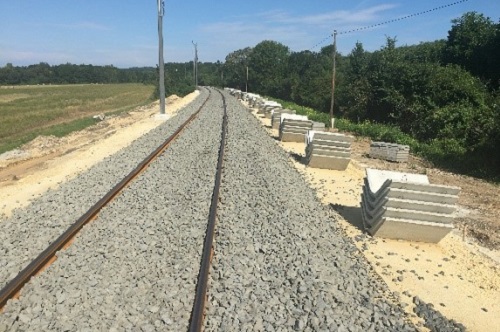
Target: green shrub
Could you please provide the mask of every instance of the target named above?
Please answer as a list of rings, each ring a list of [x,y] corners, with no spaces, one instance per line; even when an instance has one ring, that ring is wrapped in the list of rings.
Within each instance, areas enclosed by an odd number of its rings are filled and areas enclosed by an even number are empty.
[[[463,174],[469,175],[489,180],[495,182],[500,182],[500,171],[497,166],[497,161],[493,159],[481,149],[467,149],[464,144],[464,141],[457,138],[436,138],[425,142],[419,141],[415,138],[405,133],[398,126],[377,123],[366,120],[362,122],[356,123],[344,118],[339,118],[335,120],[335,126],[339,131],[351,133],[358,136],[367,137],[374,141],[380,141],[408,145],[412,153],[418,155],[437,167]],[[322,122],[329,126],[329,114],[319,112],[311,108],[298,105],[294,103],[272,98],[281,103],[283,107],[296,110],[296,114],[307,115],[310,120]]]

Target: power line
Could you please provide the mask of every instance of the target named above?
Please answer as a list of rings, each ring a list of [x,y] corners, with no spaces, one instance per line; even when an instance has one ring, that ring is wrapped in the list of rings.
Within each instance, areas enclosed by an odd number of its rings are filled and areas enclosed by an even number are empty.
[[[350,30],[342,31],[338,32],[338,34],[346,34],[350,33],[364,30],[394,22],[403,20],[435,11],[456,5],[465,2],[470,1],[468,0],[462,0],[453,3],[441,6],[428,10],[417,13],[412,14],[402,17],[390,20],[372,25]]]
[[[463,3],[470,0],[461,0],[455,2],[437,7],[431,9],[416,13],[408,15],[403,17],[391,19],[380,23],[375,24],[354,29],[342,31],[338,32],[339,35],[346,34],[369,29],[383,25],[407,19],[425,14],[432,12]],[[329,36],[325,38],[320,42],[315,45],[312,49],[317,47],[322,44],[331,37],[334,35],[330,34]]]
[[[332,35],[330,35],[326,37],[322,40],[313,46],[311,49],[314,49],[328,40],[329,40]]]

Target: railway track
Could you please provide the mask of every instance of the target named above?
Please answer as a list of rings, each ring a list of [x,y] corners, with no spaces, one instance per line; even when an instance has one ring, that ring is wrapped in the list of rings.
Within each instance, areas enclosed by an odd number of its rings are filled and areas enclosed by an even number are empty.
[[[240,103],[226,93],[203,91],[196,107],[172,120],[168,136],[178,135],[168,145],[157,149],[159,153],[147,167],[137,155],[151,155],[152,141],[158,142],[158,133],[143,140],[149,151],[136,154],[137,146],[131,146],[138,170],[126,172],[138,176],[119,194],[110,194],[107,206],[96,208],[98,219],[84,227],[72,244],[56,253],[57,259],[49,268],[24,285],[18,300],[9,301],[0,315],[0,330],[34,330],[219,331],[342,330],[348,327],[352,330],[415,331],[399,305],[386,297],[387,287],[376,277],[362,256],[336,225],[334,216],[320,204],[313,192],[288,162],[289,156],[280,149],[253,117]],[[102,175],[118,172],[119,167],[106,169],[84,179],[93,179],[96,189]],[[180,134],[177,130],[189,117],[191,121]],[[123,157],[117,156],[119,164],[128,162],[128,151]],[[34,209],[48,215],[47,211],[35,204]],[[217,246],[213,243],[217,218]],[[75,188],[70,186],[66,189],[69,195]],[[20,287],[16,286],[9,293],[16,293]],[[57,199],[49,195],[50,202]]]
[[[220,96],[222,101],[221,109],[222,113],[221,140],[218,155],[214,184],[203,249],[202,253],[195,299],[190,321],[189,331],[200,331],[203,325],[203,321],[208,277],[210,268],[210,264],[219,196],[219,190],[221,183],[227,121],[225,97],[220,91],[213,89],[208,89],[208,95],[200,107],[170,136],[158,147],[152,152],[84,214],[42,252],[15,277],[0,290],[0,309],[3,309],[9,300],[18,298],[23,287],[27,283],[35,276],[40,274],[56,260],[57,253],[68,248],[85,225],[98,218],[100,211],[107,206],[130,185],[132,181],[140,181],[140,176],[154,161],[158,159],[183,132],[199,114],[214,95]]]

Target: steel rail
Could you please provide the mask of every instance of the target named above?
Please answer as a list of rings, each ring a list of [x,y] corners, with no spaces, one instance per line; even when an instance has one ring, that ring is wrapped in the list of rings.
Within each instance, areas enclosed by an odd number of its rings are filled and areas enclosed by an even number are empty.
[[[193,309],[189,326],[189,331],[191,332],[202,331],[205,312],[205,305],[207,294],[208,280],[210,269],[217,213],[217,207],[219,199],[219,191],[221,183],[225,147],[227,128],[227,114],[226,103],[224,95],[219,91],[222,97],[224,113],[222,127],[221,141],[217,166],[217,170],[214,189],[210,209],[207,230],[204,243],[201,263]]]
[[[113,200],[130,182],[146,169],[150,163],[166,150],[169,145],[200,112],[211,96],[211,92],[209,89],[209,95],[197,111],[190,116],[170,137],[149,155],[134,169],[123,179],[117,184],[102,198],[53,242],[36,258],[28,265],[13,279],[3,288],[0,291],[0,311],[5,306],[8,300],[14,298],[16,295],[29,280],[43,269],[51,260],[55,258],[56,253],[65,247],[78,233],[83,226],[95,218],[103,207]]]

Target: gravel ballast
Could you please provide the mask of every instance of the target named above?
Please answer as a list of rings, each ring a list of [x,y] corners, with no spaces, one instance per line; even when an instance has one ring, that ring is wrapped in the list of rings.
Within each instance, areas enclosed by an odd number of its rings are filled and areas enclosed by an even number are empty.
[[[54,240],[101,198],[179,127],[185,120],[199,108],[208,95],[208,90],[202,89],[200,94],[194,102],[179,111],[178,115],[136,140],[129,146],[121,150],[112,156],[108,157],[85,172],[73,179],[60,185],[57,189],[49,191],[32,202],[28,207],[15,210],[11,217],[0,221],[0,287],[4,287],[6,283],[16,276],[19,272]]]
[[[317,201],[314,193],[290,163],[287,155],[267,134],[250,112],[232,97],[228,97],[228,110],[229,124],[216,241],[216,245],[209,289],[209,304],[205,330],[211,331],[412,331],[416,328],[407,320],[402,308],[386,299],[387,286],[374,276],[374,272],[351,241],[346,238],[336,223],[335,217]]]
[[[193,304],[202,248],[213,190],[221,134],[222,116],[222,99],[219,93],[214,91],[211,99],[199,115],[171,145],[167,151],[161,156],[108,206],[102,210],[97,220],[84,227],[74,243],[66,250],[59,253],[58,258],[46,271],[26,285],[19,300],[10,301],[0,317],[0,330],[64,331],[122,331],[186,330]]]
[[[245,107],[233,97],[226,94],[229,123],[211,273],[209,282],[205,331],[416,331],[415,327],[387,286],[375,273],[362,254],[337,224],[337,214],[321,204],[284,152]],[[218,92],[214,91],[205,109],[160,158],[156,161],[103,211],[96,220],[85,227],[72,245],[58,254],[58,259],[45,271],[26,285],[19,300],[10,301],[0,316],[0,331],[97,331],[186,331],[192,309],[215,176],[222,122],[222,101]],[[1,280],[5,282],[61,232],[84,212],[166,138],[201,105],[208,93],[203,89],[199,98],[171,120],[80,176],[43,196],[26,209],[16,211],[13,217],[0,223],[7,223],[10,236],[0,233],[0,241],[9,240],[8,245],[0,244],[0,253],[19,258],[13,266],[2,256],[0,260]],[[49,231],[46,221],[39,222],[38,210],[51,218]],[[420,317],[431,310],[422,304]],[[30,238],[19,242],[21,234],[29,234]],[[448,323],[443,317],[438,323],[441,328]],[[63,218],[69,206],[72,217]],[[425,327],[433,328],[430,318]],[[13,222],[23,225],[15,229]]]

